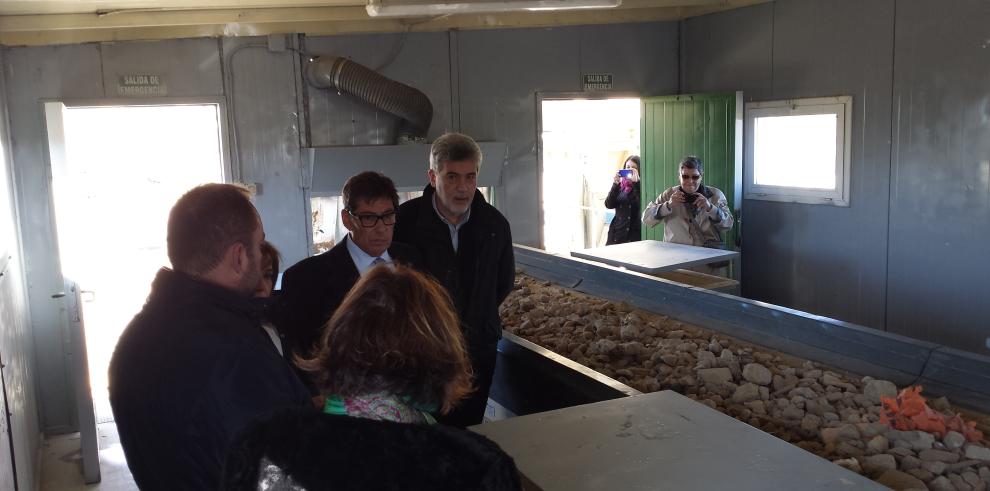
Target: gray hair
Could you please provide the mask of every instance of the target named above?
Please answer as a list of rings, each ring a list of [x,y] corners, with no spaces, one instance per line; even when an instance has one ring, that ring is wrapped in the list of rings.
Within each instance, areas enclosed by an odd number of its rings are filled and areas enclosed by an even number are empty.
[[[446,162],[472,161],[476,163],[476,169],[480,170],[481,163],[483,158],[481,150],[478,144],[469,136],[458,133],[447,133],[437,138],[432,145],[430,151],[430,168],[435,172],[439,172],[442,165]]]

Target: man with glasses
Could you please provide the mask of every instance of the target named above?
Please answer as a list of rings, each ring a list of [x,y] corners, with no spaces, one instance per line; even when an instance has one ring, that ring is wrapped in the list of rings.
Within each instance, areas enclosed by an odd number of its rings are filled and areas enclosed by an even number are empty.
[[[295,352],[307,357],[321,335],[323,326],[331,317],[347,293],[362,275],[379,264],[389,265],[397,261],[414,267],[419,265],[420,255],[414,248],[392,241],[399,200],[393,181],[381,173],[368,171],[348,178],[343,188],[342,197],[345,208],[341,213],[342,222],[349,232],[343,240],[328,251],[301,261],[289,268],[283,275],[278,317],[281,329],[286,333]]]
[[[731,229],[734,221],[725,196],[722,191],[714,187],[702,184],[704,169],[701,159],[695,156],[688,156],[683,158],[679,167],[680,185],[669,188],[648,204],[643,213],[642,220],[644,224],[653,227],[660,223],[664,223],[664,241],[683,244],[713,248],[724,248],[723,233]]]

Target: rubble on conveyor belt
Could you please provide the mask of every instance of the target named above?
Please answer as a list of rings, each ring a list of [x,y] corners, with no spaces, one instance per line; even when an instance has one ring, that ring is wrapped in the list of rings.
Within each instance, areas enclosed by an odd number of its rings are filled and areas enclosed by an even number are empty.
[[[668,317],[639,310],[626,303],[606,301],[519,274],[514,291],[501,307],[504,329],[644,392],[671,389],[894,489],[985,490],[990,482],[990,452],[985,441],[972,442],[959,432],[934,433],[893,429],[881,421],[881,397],[896,397],[899,388],[889,381],[855,376],[740,341]],[[947,400],[940,398],[928,402],[933,411],[955,416]]]

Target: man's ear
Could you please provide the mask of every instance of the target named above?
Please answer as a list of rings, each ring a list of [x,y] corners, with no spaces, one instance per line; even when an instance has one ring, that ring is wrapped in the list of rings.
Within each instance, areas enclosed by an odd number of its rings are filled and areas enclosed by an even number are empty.
[[[227,248],[224,256],[227,263],[234,271],[240,274],[247,270],[250,260],[247,248],[242,242],[235,242]]]
[[[347,210],[341,210],[341,220],[343,224],[347,230],[352,231],[356,228],[356,224],[354,223],[353,218]]]
[[[436,184],[437,174],[431,167],[429,170],[428,168],[428,176],[430,184],[434,189],[436,188]]]

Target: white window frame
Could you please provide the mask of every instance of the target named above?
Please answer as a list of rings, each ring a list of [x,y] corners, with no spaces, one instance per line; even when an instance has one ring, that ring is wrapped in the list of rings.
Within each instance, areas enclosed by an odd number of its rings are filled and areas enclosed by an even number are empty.
[[[745,199],[830,205],[849,207],[851,126],[852,122],[852,96],[840,96],[836,97],[809,98],[747,103],[745,109],[745,122],[744,195]],[[813,115],[832,114],[836,115],[836,145],[835,176],[836,187],[832,189],[820,189],[797,187],[759,185],[755,183],[755,134],[754,130],[755,120],[760,117]]]

